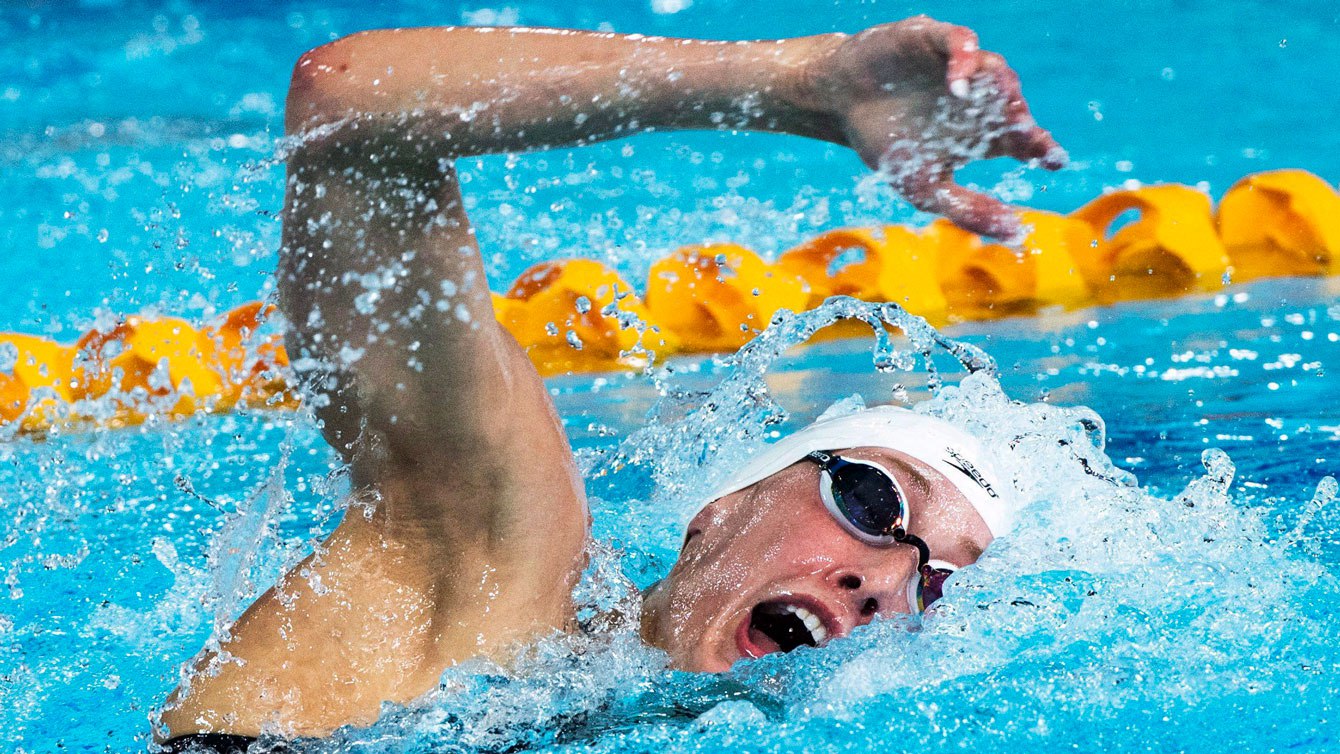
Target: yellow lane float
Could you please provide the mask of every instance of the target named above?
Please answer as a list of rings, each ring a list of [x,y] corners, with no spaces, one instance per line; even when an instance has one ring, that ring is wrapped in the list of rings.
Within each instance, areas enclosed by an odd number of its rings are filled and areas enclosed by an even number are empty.
[[[714,244],[682,248],[651,266],[645,303],[654,321],[666,327],[678,337],[683,348],[692,351],[717,351],[734,350],[765,328],[779,309],[804,310],[808,300],[805,284],[801,278],[767,263],[753,251],[733,244]]]
[[[46,387],[65,402],[73,401],[72,383],[76,382],[73,373],[74,349],[37,336],[14,333],[2,333],[0,337],[0,349],[10,350],[10,355],[13,359],[12,376],[23,383],[29,391]]]
[[[1080,270],[1079,258],[1093,254],[1099,243],[1092,226],[1078,219],[1039,210],[1025,210],[1020,212],[1025,234],[1021,251],[1031,260],[1033,293],[1035,301],[1042,305],[1080,306],[1090,302],[1091,293]]]
[[[914,230],[900,226],[884,226],[876,228],[847,228],[826,232],[783,253],[775,264],[777,268],[804,281],[809,290],[804,309],[814,308],[831,296],[844,295],[867,301],[892,301],[938,325],[944,322],[946,302],[937,277],[934,249]],[[863,323],[843,321],[822,331],[822,338],[861,335],[869,332],[869,326]]]
[[[1246,177],[1230,188],[1220,202],[1217,215],[1218,230],[1233,266],[1233,279],[1239,281],[1285,275],[1326,275],[1336,272],[1335,260],[1340,251],[1340,195],[1319,177],[1301,170],[1281,170]]]
[[[1220,288],[1228,265],[1228,257],[1215,229],[1210,199],[1206,194],[1187,186],[1168,184],[1114,192],[1096,199],[1075,212],[1072,216],[1089,224],[1098,232],[1096,254],[1081,260],[1081,271],[1097,299],[1105,301],[1162,297]],[[1129,212],[1137,216],[1111,233],[1115,221]]]
[[[539,263],[518,277],[506,296],[494,298],[495,314],[502,325],[517,339],[543,374],[607,369],[613,366],[637,367],[647,362],[638,347],[652,354],[677,350],[678,342],[668,332],[655,326],[654,319],[643,303],[635,296],[633,287],[613,271],[593,260],[579,259]]]
[[[839,229],[823,233],[781,254],[774,265],[747,248],[731,244],[685,246],[653,264],[642,300],[628,282],[599,262],[582,259],[546,262],[526,270],[504,295],[493,294],[495,316],[527,352],[542,374],[641,367],[651,358],[681,352],[725,351],[737,348],[765,327],[779,309],[805,310],[836,294],[897,303],[935,323],[1027,313],[1046,306],[1074,306],[1219,289],[1228,276],[1238,280],[1275,276],[1335,274],[1340,246],[1340,194],[1319,177],[1299,170],[1282,170],[1245,177],[1227,192],[1215,213],[1208,195],[1185,185],[1161,185],[1112,192],[1067,215],[1023,209],[1024,238],[1017,248],[990,242],[940,219],[921,231],[901,226]],[[293,407],[297,398],[284,379],[288,362],[279,334],[260,331],[271,307],[253,301],[200,328],[180,318],[130,316],[106,330],[91,330],[70,346],[27,334],[0,334],[0,424],[37,434],[55,425],[125,426],[153,417],[180,417],[199,411],[226,411],[238,406]],[[868,333],[867,324],[851,323],[825,329],[824,337]]]
[[[31,392],[29,388],[20,378],[8,374],[0,373],[0,423],[8,423],[20,418],[28,407]]]
[[[272,400],[286,389],[279,371],[289,364],[278,333],[264,338],[251,338],[272,308],[255,301],[232,310],[218,323],[198,329],[179,318],[149,319],[131,316],[107,332],[95,330],[85,334],[76,345],[82,387],[77,398],[97,398],[111,394],[122,409],[122,420],[129,424],[143,419],[137,413],[151,402],[168,415],[183,416],[205,409],[224,412],[240,403],[257,404]]]
[[[289,364],[280,333],[258,335],[267,315],[274,311],[274,306],[254,302],[232,309],[218,324],[202,329],[201,336],[207,343],[211,358],[209,365],[223,377],[223,402],[228,405],[254,405],[296,402],[296,395],[289,391],[283,379],[283,371]]]
[[[985,242],[981,237],[942,219],[937,219],[924,230],[924,238],[935,249],[937,278],[954,320],[980,319],[1003,315],[1024,313],[1029,310],[1035,286],[1028,258],[1000,244]]]
[[[40,337],[15,333],[0,334],[0,354],[7,360],[12,359],[12,373],[5,375],[5,384],[0,384],[0,401],[5,404],[0,410],[0,419],[6,423],[19,420],[24,431],[39,431],[48,425],[63,406],[75,399],[74,389],[78,382],[73,369],[74,349]]]
[[[198,409],[208,407],[207,401],[222,394],[223,376],[214,366],[211,343],[187,321],[176,318],[153,320],[130,317],[123,326],[120,341],[124,346],[123,350],[108,362],[110,372],[122,374],[120,391],[132,394],[137,390],[159,399],[176,398],[169,411],[173,415],[188,415]]]
[[[78,425],[94,419],[80,414],[80,401],[102,401],[95,420],[105,426],[124,426],[144,421],[150,415],[183,417],[201,410],[227,411],[239,404],[294,407],[297,398],[288,390],[281,370],[289,365],[279,335],[252,337],[270,308],[254,301],[230,312],[218,323],[198,329],[183,319],[130,317],[105,331],[95,329],[86,333],[71,347],[33,336],[0,333],[0,348],[9,348],[14,359],[13,375],[0,372],[0,418],[7,422],[19,420],[24,431],[40,431],[55,423]],[[33,393],[43,389],[49,396],[33,404]]]
[[[1018,250],[999,243],[992,243],[943,219],[932,222],[923,233],[924,240],[936,259],[937,282],[946,300],[951,319],[962,321],[1030,313],[1042,306],[1058,305],[1073,306],[1088,302],[1091,298],[1074,258],[1090,252],[1095,240],[1095,231],[1087,222],[1041,211],[1027,210],[1020,213],[1025,235]]]

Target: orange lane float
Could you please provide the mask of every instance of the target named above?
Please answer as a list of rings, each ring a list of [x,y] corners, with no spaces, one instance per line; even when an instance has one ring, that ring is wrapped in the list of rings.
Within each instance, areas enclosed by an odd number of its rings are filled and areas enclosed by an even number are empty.
[[[278,335],[250,338],[269,309],[256,301],[229,312],[219,323],[199,329],[182,319],[130,317],[107,330],[89,330],[71,347],[33,336],[0,333],[0,347],[11,347],[15,356],[13,374],[0,373],[0,420],[20,422],[21,431],[42,431],[57,423],[69,426],[96,423],[105,426],[125,426],[139,423],[152,415],[180,418],[202,410],[227,411],[240,404],[294,407],[296,403],[280,372],[288,363]],[[95,410],[84,412],[84,402],[98,402]],[[47,396],[34,403],[35,392]]]
[[[942,219],[936,219],[926,229],[923,236],[935,251],[937,278],[954,320],[971,320],[1028,312],[1032,306],[1036,275],[1028,257],[1000,244],[986,242],[981,237]]]
[[[1080,271],[1079,259],[1093,252],[1098,243],[1094,228],[1081,220],[1053,213],[1035,210],[1023,210],[1021,214],[1025,235],[1022,245],[1023,254],[1031,261],[1033,290],[1032,295],[1036,303],[1041,305],[1080,306],[1090,302],[1091,294]]]
[[[805,280],[811,288],[807,308],[817,306],[830,296],[845,295],[869,301],[878,300],[891,301],[929,313],[943,310],[945,301],[939,286],[933,257],[920,234],[901,225],[876,228],[849,228],[826,232],[782,254],[778,259],[777,266]]]
[[[279,335],[250,339],[272,308],[255,301],[228,312],[220,322],[199,329],[178,318],[150,319],[132,316],[106,332],[95,330],[85,334],[76,345],[82,382],[77,398],[89,400],[111,395],[120,409],[122,423],[135,423],[143,419],[139,412],[147,409],[172,416],[186,416],[200,410],[226,411],[240,403],[259,404],[282,396],[284,385],[278,370],[288,365]]]
[[[0,423],[8,423],[20,418],[28,407],[31,392],[29,388],[20,378],[8,374],[0,373]]]
[[[280,333],[258,334],[266,318],[275,308],[271,305],[253,302],[236,308],[227,313],[218,324],[204,328],[200,335],[211,358],[207,365],[223,377],[222,405],[274,405],[280,403],[293,404],[297,396],[287,389],[282,374],[289,364]]]
[[[21,381],[29,390],[47,388],[57,397],[67,402],[72,400],[71,383],[75,381],[72,375],[75,351],[68,347],[37,336],[13,333],[0,334],[0,346],[7,346],[12,349],[13,364],[12,376]]]
[[[17,420],[24,431],[41,430],[62,407],[75,399],[71,386],[78,383],[73,371],[74,349],[37,336],[14,333],[0,334],[0,351],[12,359],[12,369],[0,391],[5,406],[0,411],[0,417],[7,423]]]
[[[1208,195],[1185,185],[1160,185],[1110,192],[1067,216],[1032,210],[1021,213],[1026,235],[1018,249],[987,241],[940,219],[921,230],[898,226],[838,229],[818,235],[785,252],[772,264],[747,248],[731,244],[687,245],[652,265],[644,299],[614,271],[593,260],[550,261],[528,268],[504,295],[493,294],[494,313],[544,375],[635,367],[672,353],[734,350],[761,331],[778,311],[811,309],[834,295],[895,302],[937,324],[1026,313],[1050,306],[1068,307],[1219,289],[1227,279],[1336,274],[1340,249],[1340,195],[1321,178],[1297,169],[1250,175],[1231,187],[1215,211]],[[297,398],[285,381],[288,363],[279,334],[261,332],[271,307],[253,301],[199,327],[180,318],[130,316],[107,329],[89,331],[71,346],[27,334],[0,334],[0,425],[35,434],[54,426],[126,426],[154,417],[180,417],[199,411],[226,411],[238,407],[293,407]],[[823,337],[868,333],[868,325],[857,323],[826,328]]]

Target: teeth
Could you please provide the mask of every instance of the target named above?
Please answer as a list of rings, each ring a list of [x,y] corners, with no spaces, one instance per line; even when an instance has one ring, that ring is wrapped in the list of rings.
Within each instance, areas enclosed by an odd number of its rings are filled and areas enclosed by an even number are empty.
[[[801,618],[812,633],[815,629],[819,629],[822,625],[821,621],[815,616],[802,610],[797,611],[797,616]]]
[[[816,644],[822,644],[828,637],[827,631],[823,626],[822,621],[815,615],[803,607],[792,605],[786,605],[785,609],[802,620],[810,634]]]

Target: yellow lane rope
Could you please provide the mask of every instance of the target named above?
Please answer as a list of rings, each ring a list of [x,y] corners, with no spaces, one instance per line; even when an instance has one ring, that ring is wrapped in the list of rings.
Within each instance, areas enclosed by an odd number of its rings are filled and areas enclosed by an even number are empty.
[[[940,219],[920,230],[902,226],[838,229],[809,239],[770,262],[734,243],[683,247],[652,265],[642,298],[628,282],[599,262],[583,259],[543,262],[524,272],[504,295],[493,294],[497,319],[526,349],[542,375],[639,367],[652,355],[733,350],[747,341],[781,309],[805,310],[834,295],[895,302],[937,324],[1034,313],[1041,308],[1184,295],[1262,277],[1336,274],[1340,246],[1340,194],[1321,178],[1302,170],[1280,170],[1248,176],[1231,187],[1215,207],[1207,194],[1173,183],[1107,193],[1069,215],[1023,209],[1026,236],[1019,250],[992,243]],[[269,307],[252,301],[199,328],[179,318],[130,316],[108,331],[92,330],[71,345],[17,332],[0,335],[0,384],[0,427],[17,423],[19,432],[41,433],[53,427],[127,426],[155,416],[172,418],[242,406],[293,407],[297,399],[284,379],[288,362],[278,335],[258,333]],[[824,335],[834,337],[857,330],[835,326]]]

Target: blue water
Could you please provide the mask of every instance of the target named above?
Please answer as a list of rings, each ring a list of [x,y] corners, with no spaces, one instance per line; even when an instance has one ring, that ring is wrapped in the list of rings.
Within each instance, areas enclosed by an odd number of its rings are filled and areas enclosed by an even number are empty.
[[[1066,438],[1075,417],[1045,408],[1086,405],[1105,421],[1106,448],[1063,453],[1044,441],[1012,467],[1034,503],[1023,527],[956,583],[939,614],[924,624],[888,621],[826,649],[766,661],[724,678],[672,674],[619,627],[585,641],[580,661],[563,642],[544,646],[512,676],[473,665],[448,673],[441,696],[325,747],[369,751],[545,746],[632,750],[1104,749],[1138,751],[1340,748],[1336,717],[1340,520],[1333,504],[1308,513],[1318,483],[1340,470],[1340,305],[1335,280],[1273,280],[1193,299],[1114,306],[953,328],[946,333],[982,347],[997,360],[1007,405],[988,383],[941,395],[936,409],[996,433],[1026,425],[1046,439]],[[1292,166],[1340,179],[1339,10],[1332,2],[899,3],[696,0],[676,13],[643,0],[624,3],[147,3],[91,1],[0,6],[0,243],[5,301],[0,327],[72,340],[100,316],[150,310],[197,318],[267,295],[277,242],[281,167],[267,161],[274,149],[290,62],[307,47],[359,29],[402,24],[509,22],[735,38],[850,30],[921,11],[973,26],[1019,70],[1037,116],[1072,151],[1074,166],[1053,176],[992,162],[964,176],[1026,205],[1065,211],[1126,180],[1198,183],[1217,195],[1245,173]],[[126,431],[0,443],[0,704],[6,711],[0,742],[21,751],[145,749],[152,709],[176,683],[182,662],[338,519],[341,483],[333,457],[301,414],[244,413]],[[679,243],[729,239],[771,254],[824,229],[855,223],[925,220],[883,193],[858,190],[860,162],[837,148],[769,135],[671,134],[465,166],[466,188],[497,289],[534,261],[582,254],[608,260],[633,281]],[[603,475],[619,442],[645,425],[663,386],[706,391],[731,371],[713,359],[688,359],[657,375],[570,376],[549,383],[590,476],[602,553],[582,595],[593,606],[619,599],[622,579],[644,586],[674,557],[676,504],[664,494],[686,480],[649,463]],[[798,425],[855,392],[871,403],[893,399],[895,381],[924,399],[924,374],[886,375],[873,370],[869,342],[848,340],[792,353],[770,368],[771,393]],[[1085,473],[1074,452],[1094,469],[1113,463],[1112,482]],[[628,454],[661,441],[644,433],[622,447]],[[1221,460],[1208,449],[1225,449],[1236,468],[1230,480]],[[1134,474],[1142,488],[1124,487],[1116,468]]]

